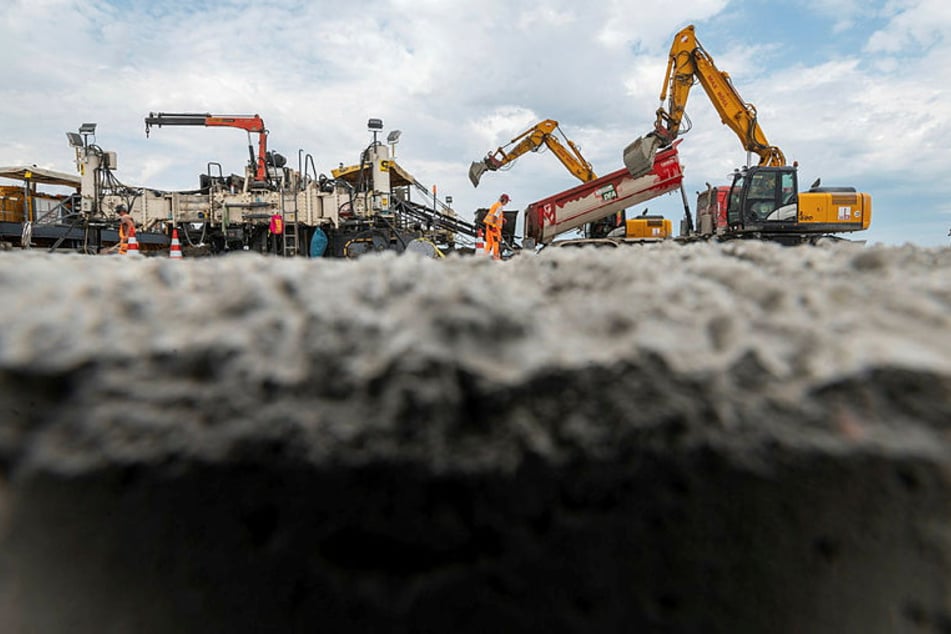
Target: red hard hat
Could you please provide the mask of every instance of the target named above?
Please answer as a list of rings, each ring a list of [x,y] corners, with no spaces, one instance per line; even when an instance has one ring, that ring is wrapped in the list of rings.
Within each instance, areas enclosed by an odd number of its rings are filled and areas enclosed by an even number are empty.
[[[500,200],[507,202],[511,199],[510,198],[508,194],[504,193],[500,195]]]

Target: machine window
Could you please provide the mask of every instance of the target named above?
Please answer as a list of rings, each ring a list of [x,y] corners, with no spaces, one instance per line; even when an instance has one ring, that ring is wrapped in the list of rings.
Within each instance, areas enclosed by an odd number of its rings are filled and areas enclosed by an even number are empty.
[[[742,193],[744,188],[745,176],[737,176],[731,189],[728,205],[727,222],[732,225],[741,222],[740,213],[742,202]]]
[[[746,202],[747,218],[754,221],[764,221],[778,206],[776,201],[778,173],[770,171],[762,171],[754,173],[750,183],[750,187]]]
[[[797,190],[793,173],[788,172],[782,174],[781,205],[786,205],[796,203],[796,190]]]

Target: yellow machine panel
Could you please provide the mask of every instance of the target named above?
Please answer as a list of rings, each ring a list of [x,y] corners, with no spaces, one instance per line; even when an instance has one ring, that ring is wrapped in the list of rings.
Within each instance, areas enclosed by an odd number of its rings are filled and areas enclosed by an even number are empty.
[[[854,230],[863,230],[869,227],[872,213],[871,204],[871,196],[866,193],[838,192],[805,192],[799,194],[798,203],[798,221],[802,224],[821,224],[854,225]]]
[[[0,222],[14,222],[35,221],[43,217],[48,212],[65,200],[66,196],[50,194],[43,192],[33,192],[27,191],[21,186],[2,185],[0,189]]]
[[[625,238],[656,240],[666,239],[672,236],[672,224],[670,220],[662,217],[639,217],[626,220],[626,229]]]
[[[24,191],[22,186],[0,186],[0,221],[11,222],[22,222],[24,219]]]

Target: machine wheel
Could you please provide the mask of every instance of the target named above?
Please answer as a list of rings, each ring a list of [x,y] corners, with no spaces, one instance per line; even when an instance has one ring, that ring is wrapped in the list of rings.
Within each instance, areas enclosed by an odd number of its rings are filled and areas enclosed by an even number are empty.
[[[345,242],[343,249],[343,256],[347,258],[354,258],[371,253],[384,251],[390,248],[390,242],[389,235],[385,232],[380,230],[370,229],[356,234]]]
[[[405,251],[407,252],[416,253],[434,259],[445,257],[439,249],[432,241],[424,238],[415,238],[407,243]]]

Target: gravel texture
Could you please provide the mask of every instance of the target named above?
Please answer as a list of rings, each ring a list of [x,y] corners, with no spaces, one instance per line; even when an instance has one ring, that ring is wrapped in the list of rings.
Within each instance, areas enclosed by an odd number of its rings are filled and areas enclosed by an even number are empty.
[[[285,260],[246,254],[198,260],[0,253],[0,631],[55,633],[333,631],[364,632],[951,632],[951,249],[866,247],[849,243],[793,248],[755,242],[548,250],[507,261],[382,255],[354,261]]]

